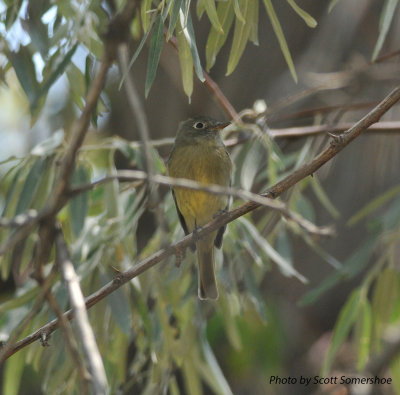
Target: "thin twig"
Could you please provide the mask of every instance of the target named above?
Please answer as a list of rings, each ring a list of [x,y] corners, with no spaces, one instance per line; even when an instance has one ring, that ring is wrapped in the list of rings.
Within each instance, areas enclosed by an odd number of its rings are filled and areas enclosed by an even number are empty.
[[[197,231],[195,236],[189,234],[179,241],[166,248],[158,251],[152,255],[126,271],[118,274],[116,278],[91,295],[86,300],[86,307],[90,308],[111,293],[129,281],[168,257],[177,253],[176,251],[185,249],[195,241],[214,231],[240,217],[260,207],[260,203],[248,202],[229,212],[220,215],[212,221]],[[365,116],[348,130],[340,141],[334,140],[331,145],[310,162],[288,176],[267,190],[262,196],[274,197],[278,196],[298,182],[313,173],[337,154],[372,124],[378,121],[382,115],[390,109],[400,98],[400,86],[398,86],[380,103]],[[8,352],[6,358],[12,355],[19,350],[39,339],[44,330],[48,334],[53,332],[59,325],[57,318],[10,347]],[[73,312],[70,310],[63,314],[68,319],[73,319]]]
[[[69,256],[69,252],[60,227],[56,231],[55,241],[56,249],[56,261],[61,270],[64,282],[65,282],[74,315],[76,319],[77,329],[86,359],[88,363],[96,392],[96,394],[106,394],[108,385],[105,371],[101,356],[96,343],[94,334],[88,319],[84,298],[79,284],[79,280]]]

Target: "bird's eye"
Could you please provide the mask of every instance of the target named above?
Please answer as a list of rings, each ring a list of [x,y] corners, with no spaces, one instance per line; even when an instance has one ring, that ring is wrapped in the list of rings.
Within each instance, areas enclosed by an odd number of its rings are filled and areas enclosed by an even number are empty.
[[[200,122],[196,122],[194,125],[195,128],[198,129],[203,129],[205,125],[203,124],[205,123]]]

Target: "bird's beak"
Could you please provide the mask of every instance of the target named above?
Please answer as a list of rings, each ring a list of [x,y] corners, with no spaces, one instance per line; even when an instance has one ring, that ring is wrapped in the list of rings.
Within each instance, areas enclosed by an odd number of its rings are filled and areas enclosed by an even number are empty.
[[[218,122],[214,127],[215,130],[221,130],[223,129],[231,124],[231,122]]]

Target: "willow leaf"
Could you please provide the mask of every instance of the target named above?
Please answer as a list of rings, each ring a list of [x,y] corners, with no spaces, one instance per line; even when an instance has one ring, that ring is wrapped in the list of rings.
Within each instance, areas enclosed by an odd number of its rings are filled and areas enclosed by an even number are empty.
[[[156,19],[153,33],[151,38],[150,45],[145,85],[145,96],[147,97],[150,90],[152,84],[155,78],[157,70],[161,52],[163,36],[163,24],[161,14],[159,14]]]
[[[294,0],[286,0],[293,9],[304,21],[310,28],[315,28],[317,25],[317,21],[309,14],[304,10],[297,5]]]
[[[221,21],[223,32],[221,32],[213,27],[211,29],[207,40],[206,47],[206,67],[208,71],[215,63],[216,57],[226,40],[232,24],[234,16],[234,12],[231,0],[225,2],[219,2],[217,8],[217,12],[219,20]]]
[[[382,47],[387,35],[390,26],[399,0],[386,0],[383,11],[382,11],[380,24],[379,29],[379,33],[378,40],[376,44],[373,53],[372,58],[373,62],[377,57]]]
[[[169,41],[175,29],[178,20],[179,14],[180,9],[182,4],[182,0],[174,0],[172,9],[171,11],[170,20],[166,37],[166,40]]]
[[[177,38],[178,50],[180,64],[182,76],[182,81],[185,94],[190,98],[192,94],[193,90],[193,61],[191,53],[190,48],[184,34],[184,33],[179,23],[179,30],[176,35]]]
[[[208,16],[213,27],[223,33],[223,28],[218,17],[217,12],[217,11],[214,0],[203,0],[204,6],[205,9]]]
[[[252,12],[251,8],[258,4],[256,0],[241,0],[239,2],[246,22],[242,22],[237,18],[235,22],[234,36],[233,39],[232,46],[228,62],[227,71],[226,76],[232,73],[236,67],[242,55],[250,35],[251,29],[251,20]]]
[[[270,19],[273,29],[276,35],[281,48],[281,50],[287,63],[293,79],[294,79],[296,83],[298,79],[288,46],[283,32],[278,18],[276,14],[271,0],[264,0],[264,4],[268,15]]]

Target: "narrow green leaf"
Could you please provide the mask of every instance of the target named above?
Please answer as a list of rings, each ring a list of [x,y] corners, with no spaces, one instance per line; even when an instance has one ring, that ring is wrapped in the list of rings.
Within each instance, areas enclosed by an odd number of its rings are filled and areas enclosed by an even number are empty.
[[[1,304],[0,305],[0,311],[2,314],[7,311],[10,310],[19,308],[25,306],[35,299],[36,297],[40,292],[41,288],[37,286],[33,288],[31,288],[25,292],[24,293],[13,296],[13,298],[8,300]]]
[[[217,11],[214,0],[203,0],[205,9],[211,23],[214,28],[222,33],[223,33],[223,29],[217,14]]]
[[[205,10],[205,0],[197,0],[196,5],[196,12],[198,20],[200,20]]]
[[[72,230],[77,238],[84,226],[85,220],[87,216],[89,203],[89,194],[86,190],[86,192],[81,193],[71,199],[69,203],[69,213],[70,211]],[[85,166],[80,164],[74,171],[71,178],[71,186],[81,185],[90,182],[90,178]]]
[[[118,325],[121,329],[127,336],[131,335],[132,331],[131,324],[131,313],[129,307],[129,301],[123,288],[120,288],[114,292],[107,298],[107,302],[111,309],[111,313],[115,320]]]
[[[370,349],[372,328],[372,314],[370,305],[367,299],[363,298],[361,302],[360,310],[358,318],[355,325],[354,334],[354,340],[356,345],[357,355],[357,371],[363,371],[366,365],[370,353]]]
[[[131,59],[127,69],[126,73],[130,71],[130,70],[140,53],[144,45],[153,26],[155,19],[155,15],[153,15],[148,27],[139,44]],[[126,74],[124,74],[121,79],[119,86],[119,89],[121,89],[123,83],[126,77]]]
[[[234,16],[234,11],[232,5],[232,1],[228,1],[222,2],[222,1],[218,3],[217,10],[218,17],[221,22],[223,31],[222,33],[216,29],[212,26],[207,40],[206,47],[206,65],[208,72],[215,63],[216,57],[226,40],[232,24]]]
[[[346,225],[348,226],[352,226],[356,224],[361,220],[376,210],[380,207],[386,204],[400,193],[400,184],[391,188],[367,204],[360,210],[351,217],[348,221]]]
[[[331,0],[331,1],[328,7],[328,12],[329,14],[332,10],[340,0]]]
[[[38,157],[35,161],[27,176],[18,201],[14,215],[17,215],[27,210],[29,206],[32,201],[37,190],[46,167],[46,157]]]
[[[2,389],[4,395],[18,395],[21,382],[22,374],[25,366],[25,362],[24,358],[26,357],[24,350],[23,350],[15,354],[5,362],[4,371],[2,381],[3,382]]]
[[[390,365],[390,369],[392,380],[393,378],[393,388],[396,394],[400,394],[400,356],[397,356],[397,357],[393,359]]]
[[[220,394],[228,395],[233,394],[227,381],[209,344],[204,334],[201,338],[201,344],[204,356],[208,366],[208,375],[203,379],[207,379],[214,388],[215,393]]]
[[[360,289],[355,289],[352,293],[345,304],[340,313],[335,325],[331,342],[328,352],[323,364],[321,375],[326,376],[329,372],[333,361],[340,347],[346,339],[359,313],[362,299],[361,297],[362,293],[361,293]]]
[[[315,28],[317,25],[317,21],[309,14],[304,10],[298,6],[294,0],[287,0],[287,1],[293,9],[304,21],[310,28]]]
[[[48,156],[54,153],[55,150],[63,143],[64,139],[64,132],[62,129],[58,129],[60,130],[55,131],[51,136],[43,141],[37,145],[31,150],[31,154],[33,155],[40,156]]]
[[[249,235],[251,236],[258,246],[272,261],[276,263],[283,274],[287,276],[293,276],[299,279],[302,283],[307,283],[308,281],[305,277],[296,270],[290,262],[279,254],[267,241],[259,232],[252,223],[244,218],[242,217],[237,220],[247,229]]]
[[[150,12],[152,4],[152,0],[145,0],[141,1],[141,17],[143,29],[144,32],[147,31],[150,23]]]
[[[320,182],[317,177],[313,176],[311,180],[311,186],[315,194],[319,201],[334,219],[336,219],[340,217],[340,213],[333,204],[324,190]]]
[[[248,39],[256,45],[260,44],[259,43],[258,38],[258,29],[259,9],[259,5],[258,0],[255,5],[251,9],[252,12],[251,15],[249,22],[251,25],[251,29],[250,34]]]
[[[391,24],[398,2],[398,0],[386,0],[381,16],[378,39],[374,49],[372,57],[372,61],[375,61],[382,47],[385,40]]]
[[[348,280],[352,278],[356,275],[368,264],[370,255],[372,254],[379,239],[379,233],[377,232],[369,237],[342,265],[341,269],[335,271],[329,276],[317,287],[306,293],[299,301],[299,305],[303,306],[311,303],[318,299],[323,294],[336,285],[339,281]]]
[[[34,64],[32,59],[32,55],[29,50],[27,46],[22,46],[22,44],[17,52],[8,51],[7,55],[14,69],[20,83],[27,97],[31,107],[35,101],[35,99],[39,91],[39,84],[36,78],[36,72]]]
[[[375,285],[372,300],[372,310],[375,321],[379,321],[383,324],[387,323],[395,306],[395,304],[399,296],[399,276],[397,271],[390,267],[386,267],[380,274]]]
[[[170,41],[169,40],[173,34],[174,31],[178,20],[179,14],[183,0],[174,0],[173,2],[173,6],[171,12],[168,29],[166,37],[166,41]]]
[[[187,25],[184,24],[184,15],[181,9],[180,15],[180,19],[181,25],[192,54],[192,57],[194,64],[195,71],[200,81],[204,82],[205,80],[203,75],[203,71],[200,60],[196,44],[196,40],[191,17],[190,13],[188,13],[187,18]]]
[[[17,171],[16,171],[9,187],[5,198],[4,207],[1,215],[5,217],[11,202],[15,199],[12,199],[14,195],[14,193],[18,184],[18,180],[20,175],[24,168],[20,167],[19,167]]]
[[[146,77],[145,86],[145,96],[147,97],[151,87],[156,75],[157,70],[161,52],[163,37],[163,24],[161,14],[158,14],[155,23],[153,32],[150,43],[149,54],[148,60]]]
[[[295,82],[297,82],[297,76],[293,62],[290,53],[285,37],[283,32],[278,18],[276,14],[271,0],[264,0],[264,4],[268,15],[270,19],[273,29],[276,35],[281,48],[281,50],[287,63],[292,76]]]
[[[234,35],[228,63],[226,75],[228,75],[232,73],[236,67],[242,55],[245,48],[251,32],[252,27],[251,22],[251,18],[253,13],[251,9],[253,7],[258,6],[257,0],[240,0],[239,3],[244,16],[245,22],[243,22],[237,18],[235,22]]]
[[[179,30],[176,35],[178,47],[178,51],[182,77],[183,86],[185,94],[190,98],[192,94],[193,90],[193,61],[191,51],[184,34],[184,33],[179,23]]]
[[[233,1],[233,5],[235,14],[237,19],[241,22],[244,23],[246,22],[240,9],[239,0],[231,0],[230,2],[231,2]]]
[[[42,84],[38,93],[35,100],[33,107],[36,105],[41,97],[47,94],[48,91],[51,87],[56,81],[64,72],[66,68],[70,63],[73,56],[78,46],[77,42],[65,55],[64,57],[54,70],[50,75],[48,79]]]

